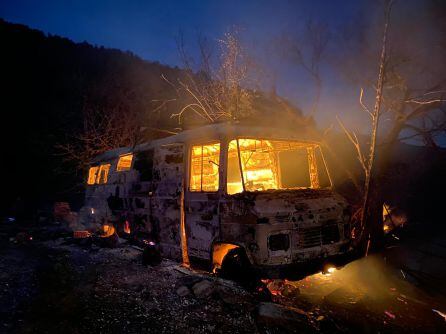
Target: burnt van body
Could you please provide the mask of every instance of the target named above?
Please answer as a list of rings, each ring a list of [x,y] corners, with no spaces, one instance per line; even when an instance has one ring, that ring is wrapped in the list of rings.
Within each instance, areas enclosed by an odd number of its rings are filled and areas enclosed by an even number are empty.
[[[350,219],[347,202],[333,191],[330,176],[319,144],[304,132],[294,133],[276,129],[248,127],[225,124],[218,124],[199,128],[131,148],[122,148],[107,152],[95,159],[90,170],[83,217],[104,223],[112,223],[116,226],[130,226],[132,233],[144,230],[157,245],[163,256],[181,261],[208,263],[211,269],[218,271],[230,250],[236,248],[243,252],[252,267],[264,276],[275,277],[305,266],[341,257],[348,252],[350,244]]]

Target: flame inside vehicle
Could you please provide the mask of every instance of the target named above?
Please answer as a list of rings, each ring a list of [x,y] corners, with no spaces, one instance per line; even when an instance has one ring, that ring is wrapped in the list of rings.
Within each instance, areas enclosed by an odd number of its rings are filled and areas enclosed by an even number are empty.
[[[111,225],[106,224],[102,226],[102,234],[99,236],[103,238],[109,237],[115,234],[115,228]]]
[[[123,228],[124,233],[128,234],[132,233],[131,232],[129,221],[126,220],[124,224],[124,230]]]
[[[319,145],[293,141],[250,139],[234,139],[229,143],[228,154],[227,188],[229,194],[235,194],[244,191],[262,191],[269,190],[310,188],[315,189],[322,187],[328,186],[330,182],[328,174]]]

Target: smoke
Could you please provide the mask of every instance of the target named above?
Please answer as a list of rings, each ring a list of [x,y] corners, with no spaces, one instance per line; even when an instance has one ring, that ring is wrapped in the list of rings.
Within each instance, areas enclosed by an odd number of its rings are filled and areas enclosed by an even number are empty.
[[[392,310],[392,312],[397,312],[405,306],[407,301],[415,302],[428,299],[427,295],[409,282],[406,274],[402,271],[387,264],[384,257],[377,255],[372,255],[350,263],[345,266],[329,274],[318,273],[299,281],[289,281],[288,283],[299,288],[300,294],[300,298],[309,302],[318,304],[323,303],[327,305],[338,305],[342,304],[357,307],[362,307],[366,306],[369,310],[382,314],[385,310]]]

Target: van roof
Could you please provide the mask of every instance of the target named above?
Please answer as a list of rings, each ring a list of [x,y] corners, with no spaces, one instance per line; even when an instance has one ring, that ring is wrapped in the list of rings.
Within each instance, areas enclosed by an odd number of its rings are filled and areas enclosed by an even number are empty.
[[[299,127],[294,130],[261,126],[262,127],[225,123],[217,123],[198,127],[190,130],[186,130],[178,134],[163,138],[142,143],[133,148],[131,147],[122,147],[107,151],[93,159],[91,163],[96,163],[113,159],[125,154],[144,151],[158,146],[179,143],[191,143],[225,139],[230,138],[239,138],[248,137],[267,139],[272,139],[295,140],[313,142],[318,142],[317,137],[317,131],[311,131],[306,127]]]

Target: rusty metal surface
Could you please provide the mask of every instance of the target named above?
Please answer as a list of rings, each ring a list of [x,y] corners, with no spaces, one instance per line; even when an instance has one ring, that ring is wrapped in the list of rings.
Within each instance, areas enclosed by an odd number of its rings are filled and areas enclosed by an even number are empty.
[[[210,261],[213,242],[234,243],[244,248],[252,264],[259,266],[273,266],[304,262],[344,253],[350,240],[344,231],[349,222],[344,212],[348,205],[344,199],[329,189],[301,189],[297,190],[276,190],[228,195],[221,190],[215,193],[185,192],[185,226],[189,256]],[[190,142],[181,143],[175,138],[168,138],[137,148],[142,153],[142,148],[153,150],[153,172],[150,180],[141,181],[140,172],[134,169],[118,172],[116,166],[119,156],[105,155],[111,165],[108,184],[88,186],[86,197],[85,206],[81,211],[81,221],[86,222],[119,222],[125,220],[129,221],[133,231],[138,230],[147,232],[160,245],[163,255],[181,261],[181,233],[180,229],[181,215],[181,193],[183,186],[184,173],[188,174],[187,155]],[[224,156],[226,151],[222,149],[221,163],[223,167],[226,160]],[[225,180],[225,173],[221,172],[221,185]],[[223,136],[220,130],[215,136]]]
[[[343,212],[347,205],[344,199],[328,190],[295,190],[297,191],[281,192],[274,191],[263,193],[251,193],[228,197],[226,201],[221,204],[221,239],[231,242],[242,243],[255,264],[262,265],[288,264],[294,262],[301,262],[318,257],[326,257],[338,254],[342,246],[348,243],[350,239],[344,238],[344,224],[348,223],[343,216]],[[273,251],[268,246],[268,240],[270,236],[276,234],[287,234],[290,246],[286,249]]]

